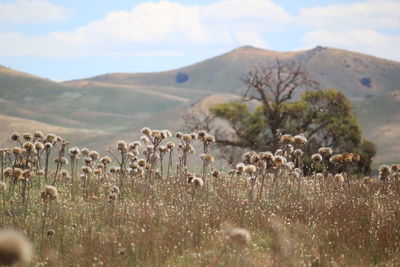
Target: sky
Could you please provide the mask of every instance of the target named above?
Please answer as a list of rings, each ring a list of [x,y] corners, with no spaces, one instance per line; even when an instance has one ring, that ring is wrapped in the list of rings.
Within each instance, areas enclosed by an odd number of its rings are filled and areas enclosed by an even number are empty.
[[[400,62],[400,0],[247,0],[152,0],[9,0],[0,0],[0,65],[58,81],[84,78],[106,73],[119,72],[148,72],[168,70],[188,65],[229,51],[241,46],[248,45],[278,51],[290,51],[310,49],[319,45],[356,51]]]

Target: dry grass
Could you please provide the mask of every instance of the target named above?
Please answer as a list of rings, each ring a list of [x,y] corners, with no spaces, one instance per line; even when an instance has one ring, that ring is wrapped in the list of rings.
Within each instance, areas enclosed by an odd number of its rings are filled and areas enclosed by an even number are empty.
[[[154,162],[154,168],[147,166],[142,174],[132,174],[132,170],[112,172],[106,176],[91,174],[82,178],[66,179],[59,177],[56,182],[58,197],[54,200],[53,195],[41,193],[45,185],[44,178],[34,175],[28,180],[3,177],[8,189],[0,192],[1,222],[2,227],[11,227],[25,232],[33,243],[36,253],[33,264],[56,266],[367,266],[371,265],[396,266],[400,260],[400,180],[393,179],[382,181],[375,179],[364,181],[353,180],[349,185],[336,183],[331,173],[318,181],[313,176],[305,177],[285,168],[273,167],[263,174],[260,169],[249,175],[223,172],[215,177],[209,174],[203,187],[198,187],[188,182],[187,177],[193,177],[183,166],[174,170],[168,178],[164,167],[164,177],[159,176]],[[231,236],[235,227],[247,229],[251,235],[251,240]],[[53,146],[54,157],[61,155],[54,147],[63,147],[60,142]],[[202,171],[201,167],[193,168],[195,176],[201,177]],[[115,158],[121,160],[118,155],[118,151],[111,151]],[[93,170],[99,162],[99,159],[92,164]],[[53,172],[48,181],[54,181]]]

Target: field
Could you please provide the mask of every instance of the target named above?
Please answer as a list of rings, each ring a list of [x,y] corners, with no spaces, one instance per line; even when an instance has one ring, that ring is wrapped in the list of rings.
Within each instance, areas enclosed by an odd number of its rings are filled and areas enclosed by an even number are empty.
[[[359,155],[349,153],[333,154],[329,148],[322,148],[313,155],[314,165],[307,175],[302,170],[302,150],[308,141],[302,136],[283,136],[276,152],[249,152],[243,155],[243,162],[222,171],[213,166],[216,154],[213,137],[204,132],[189,134],[176,133],[173,137],[167,130],[159,131],[143,128],[141,140],[130,143],[119,141],[102,154],[86,148],[78,148],[56,135],[37,132],[30,134],[14,134],[8,139],[9,149],[0,149],[1,163],[0,200],[2,228],[15,228],[29,239],[12,243],[27,242],[33,246],[33,256],[29,257],[29,246],[11,246],[4,242],[13,238],[4,238],[8,233],[0,232],[0,265],[11,258],[30,266],[373,266],[398,266],[400,259],[400,178],[399,165],[381,166],[379,177],[356,178],[351,171]],[[201,159],[199,165],[188,165],[193,158]],[[192,146],[202,147],[197,153]]]

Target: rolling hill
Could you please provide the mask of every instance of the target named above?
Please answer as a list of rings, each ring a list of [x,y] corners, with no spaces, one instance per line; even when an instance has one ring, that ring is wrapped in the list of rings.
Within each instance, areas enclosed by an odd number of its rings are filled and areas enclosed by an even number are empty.
[[[144,126],[177,130],[182,128],[181,115],[195,105],[205,106],[222,101],[226,101],[244,89],[239,78],[255,65],[273,61],[277,58],[281,60],[295,60],[301,62],[313,77],[320,82],[322,88],[335,88],[343,91],[352,99],[366,136],[378,144],[379,153],[376,162],[388,162],[396,160],[397,142],[400,126],[400,103],[397,90],[400,90],[400,63],[354,52],[331,48],[319,47],[309,50],[294,52],[278,52],[246,46],[193,65],[174,70],[154,73],[118,73],[102,75],[90,78],[59,83],[0,66],[0,120],[2,124],[1,136],[8,135],[7,128],[14,122],[10,130],[31,131],[25,125],[33,125],[53,131],[58,129],[74,142],[82,143],[84,141],[91,146],[102,150],[109,144],[121,138],[133,140],[139,136],[134,133]],[[93,134],[93,138],[87,138],[86,132]],[[82,130],[86,134],[78,134]]]

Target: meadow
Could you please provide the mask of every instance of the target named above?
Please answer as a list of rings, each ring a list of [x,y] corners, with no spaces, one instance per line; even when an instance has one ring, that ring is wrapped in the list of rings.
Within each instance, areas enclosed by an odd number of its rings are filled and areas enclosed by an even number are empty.
[[[357,154],[344,152],[336,153],[329,147],[321,148],[312,155],[312,169],[303,173],[302,158],[308,142],[303,135],[282,135],[275,151],[256,152],[250,151],[243,154],[243,161],[228,170],[219,170],[215,165],[214,137],[205,132],[172,134],[167,130],[153,130],[143,127],[141,140],[131,142],[119,141],[102,154],[87,148],[78,148],[61,137],[50,133],[13,133],[9,140],[10,148],[0,148],[1,179],[0,186],[1,229],[0,234],[0,264],[16,264],[22,266],[377,266],[400,266],[400,165],[380,166],[378,177],[359,178],[351,171],[359,158]],[[191,158],[200,158],[202,164],[193,167],[189,164]],[[193,145],[202,147],[197,153]]]

